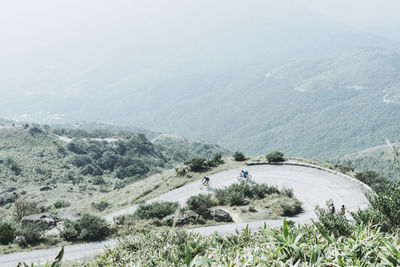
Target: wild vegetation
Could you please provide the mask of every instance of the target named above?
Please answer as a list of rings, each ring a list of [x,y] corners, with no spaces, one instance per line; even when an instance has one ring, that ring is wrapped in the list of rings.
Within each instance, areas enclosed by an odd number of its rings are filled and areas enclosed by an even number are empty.
[[[108,249],[97,261],[96,266],[124,266],[135,265],[158,266],[201,266],[210,264],[214,266],[248,266],[263,265],[267,266],[296,265],[316,266],[321,265],[351,266],[355,265],[362,266],[374,265],[393,266],[400,263],[398,244],[398,236],[380,232],[379,228],[375,228],[368,226],[356,226],[353,233],[348,236],[342,236],[338,238],[328,234],[314,225],[297,226],[291,226],[285,221],[280,229],[271,229],[267,226],[255,232],[246,229],[237,234],[224,237],[217,234],[209,236],[203,236],[184,232],[170,231],[138,233],[121,241],[115,249]]]

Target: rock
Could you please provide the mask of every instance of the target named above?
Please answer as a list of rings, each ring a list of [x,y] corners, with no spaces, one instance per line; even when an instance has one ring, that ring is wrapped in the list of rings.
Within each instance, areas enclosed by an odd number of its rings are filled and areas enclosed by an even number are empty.
[[[181,214],[180,214],[176,220],[175,225],[178,226],[179,226],[191,223],[196,223],[199,221],[200,217],[198,214],[193,211],[189,210],[188,210]],[[163,218],[163,221],[167,223],[170,226],[172,226],[175,218],[175,215],[173,214],[171,215],[169,215]]]
[[[59,222],[59,218],[51,214],[45,213],[41,213],[39,214],[35,214],[23,217],[21,221],[21,223],[22,227],[26,227],[28,225],[33,223],[37,223],[41,222],[47,225],[49,229],[54,228],[57,224]]]
[[[58,210],[58,218],[64,220],[76,220],[80,218],[81,216],[81,214],[74,211],[70,209],[64,208],[62,208]]]
[[[16,191],[16,187],[10,187],[5,191],[8,192],[12,192]]]
[[[45,187],[41,187],[40,190],[41,191],[47,191],[52,190],[52,188],[48,186],[43,186]]]
[[[18,194],[15,193],[17,192],[13,192],[11,193],[7,193],[3,196],[0,197],[0,207],[4,206],[10,203],[14,203],[18,198]]]
[[[214,221],[221,222],[231,222],[233,221],[232,218],[229,213],[224,210],[220,209],[214,209],[216,210],[211,210],[211,216],[216,220]]]

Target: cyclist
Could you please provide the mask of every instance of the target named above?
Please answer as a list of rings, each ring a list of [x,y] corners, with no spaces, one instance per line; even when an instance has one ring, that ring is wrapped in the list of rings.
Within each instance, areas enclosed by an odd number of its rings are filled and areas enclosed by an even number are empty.
[[[331,203],[330,208],[331,213],[334,214],[335,212],[335,207],[334,203]]]
[[[240,176],[244,178],[247,178],[249,173],[247,170],[241,170]]]
[[[341,208],[341,212],[344,216],[345,212],[345,207],[343,204]]]
[[[201,181],[203,183],[208,186],[209,184],[210,178],[206,176],[204,176]]]

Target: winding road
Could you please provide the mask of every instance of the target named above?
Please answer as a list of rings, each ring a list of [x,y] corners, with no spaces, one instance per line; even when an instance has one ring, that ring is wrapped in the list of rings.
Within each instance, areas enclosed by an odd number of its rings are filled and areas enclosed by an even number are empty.
[[[337,207],[340,207],[343,203],[350,218],[349,212],[355,211],[359,208],[367,208],[368,202],[363,191],[369,189],[351,177],[312,165],[292,163],[286,165],[258,165],[236,168],[210,175],[210,189],[201,189],[198,181],[190,183],[166,193],[148,201],[148,203],[156,201],[177,201],[183,205],[189,197],[201,193],[211,192],[215,189],[225,187],[237,182],[237,177],[241,169],[247,169],[253,177],[252,180],[257,183],[266,183],[270,185],[277,185],[280,187],[293,188],[294,194],[303,204],[304,213],[290,219],[299,223],[307,223],[316,218],[314,211],[315,205],[323,205],[327,200],[332,199]],[[26,262],[27,264],[50,261],[54,259],[60,248],[36,250],[26,252],[20,252],[0,255],[0,266],[16,266],[18,262]],[[65,246],[64,260],[71,260],[90,256],[101,253],[105,247],[113,247],[117,244],[117,240],[106,240],[108,241]],[[211,234],[217,231],[221,233],[232,233],[249,225],[249,228],[255,229],[266,224],[272,227],[282,225],[282,220],[265,220],[245,223],[234,223],[230,224],[189,229],[188,231],[203,234]],[[114,216],[135,212],[136,205],[104,216],[107,221],[112,222]]]

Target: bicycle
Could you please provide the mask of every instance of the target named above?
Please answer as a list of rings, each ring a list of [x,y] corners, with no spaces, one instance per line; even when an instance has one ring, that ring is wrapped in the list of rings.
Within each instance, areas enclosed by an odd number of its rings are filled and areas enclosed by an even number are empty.
[[[246,179],[244,180],[249,181],[252,179],[252,175],[248,174],[247,174],[245,178],[243,175],[239,175],[237,178],[238,182],[239,181]]]
[[[201,182],[200,184],[200,188],[201,190],[206,189],[208,191],[212,190],[211,189],[210,184],[208,184],[205,182]]]

